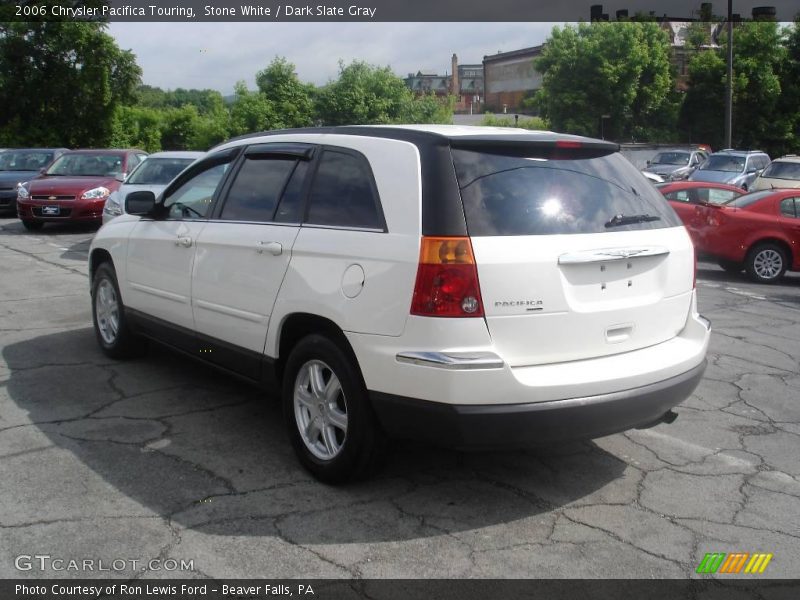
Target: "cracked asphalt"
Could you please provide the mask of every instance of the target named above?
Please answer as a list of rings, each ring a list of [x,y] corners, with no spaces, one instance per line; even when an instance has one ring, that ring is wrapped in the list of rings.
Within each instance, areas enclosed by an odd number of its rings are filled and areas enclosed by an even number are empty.
[[[698,274],[699,304],[714,328],[706,377],[693,396],[677,408],[677,422],[586,442],[502,453],[464,454],[408,443],[396,444],[382,472],[372,481],[336,488],[317,483],[297,465],[284,431],[277,402],[256,389],[155,346],[146,358],[116,363],[100,353],[91,330],[86,257],[93,230],[50,226],[37,233],[26,232],[16,219],[0,219],[0,483],[0,577],[106,577],[109,573],[15,570],[15,556],[41,554],[68,559],[174,559],[194,562],[188,573],[127,568],[111,574],[122,577],[475,578],[696,578],[695,569],[706,552],[767,552],[775,554],[763,577],[796,577],[800,547],[800,275],[791,275],[780,286],[759,286],[702,262]]]

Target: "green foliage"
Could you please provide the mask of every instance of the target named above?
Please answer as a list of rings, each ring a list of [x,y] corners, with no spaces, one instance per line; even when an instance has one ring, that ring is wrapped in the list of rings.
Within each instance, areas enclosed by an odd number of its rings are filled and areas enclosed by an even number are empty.
[[[260,92],[270,104],[274,115],[272,126],[276,128],[289,128],[304,127],[313,124],[313,104],[314,86],[310,84],[304,84],[300,82],[295,72],[295,66],[282,57],[276,57],[267,68],[257,73],[256,82]]]
[[[151,108],[135,106],[119,106],[116,111],[113,122],[111,136],[107,146],[119,148],[139,148],[149,152],[155,152],[162,149],[161,144],[162,113]]]
[[[244,82],[240,81],[235,86],[236,99],[230,109],[230,132],[233,136],[270,129],[276,121],[273,106],[261,92],[252,92],[248,91]]]
[[[636,22],[600,23],[555,27],[541,55],[535,62],[536,69],[543,73],[543,85],[536,98],[543,114],[556,130],[586,135],[599,136],[601,115],[611,115],[604,123],[606,138],[629,139],[657,134],[648,124],[664,110],[669,110],[674,83],[669,60],[669,43],[667,35],[656,23]]]
[[[438,99],[432,94],[415,97],[402,80],[393,73],[389,67],[378,67],[362,61],[354,61],[346,66],[340,61],[339,77],[316,92],[316,114],[318,122],[327,125],[408,123],[451,123],[455,98]]]
[[[499,117],[492,114],[486,114],[480,124],[484,126],[501,127],[516,127],[531,130],[548,130],[549,128],[546,121],[539,117],[531,117],[521,116],[515,124],[515,119],[511,116],[507,116]]]
[[[734,29],[733,130],[732,146],[739,148],[758,148],[777,155],[796,148],[797,141],[798,103],[784,89],[794,86],[800,71],[793,71],[790,57],[792,36],[798,36],[796,27],[788,32],[783,31],[776,22],[743,22]],[[689,63],[689,87],[682,109],[680,121],[681,128],[692,141],[711,143],[715,148],[724,145],[724,114],[727,35],[720,40],[720,50],[698,53]]]
[[[0,145],[30,146],[104,146],[111,136],[117,107],[132,101],[134,89],[140,78],[141,71],[130,52],[119,50],[111,36],[106,33],[104,24],[95,22],[29,22],[25,23],[0,23],[0,141]]]

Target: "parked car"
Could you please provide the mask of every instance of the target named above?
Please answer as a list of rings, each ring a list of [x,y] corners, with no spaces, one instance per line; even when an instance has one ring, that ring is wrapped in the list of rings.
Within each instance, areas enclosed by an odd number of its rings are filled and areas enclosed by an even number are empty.
[[[723,204],[738,197],[744,193],[742,189],[730,185],[705,182],[691,182],[684,181],[659,184],[655,186],[669,202],[688,230],[693,241],[697,246],[698,224],[706,218],[705,206]]]
[[[184,171],[157,197],[148,191],[129,193],[124,214],[96,234],[89,251],[92,311],[97,341],[107,355],[118,358],[141,352],[143,338],[155,339],[255,382],[280,385],[287,430],[301,463],[319,479],[335,482],[366,475],[377,462],[388,437],[419,437],[446,446],[482,448],[539,444],[571,438],[590,438],[674,419],[672,408],[690,394],[704,373],[710,326],[696,308],[694,249],[683,225],[664,199],[618,151],[615,143],[553,133],[476,127],[417,125],[315,128],[256,134],[224,143]]]
[[[129,174],[120,187],[109,195],[104,205],[102,219],[104,224],[124,213],[124,199],[128,193],[135,191],[151,191],[157,196],[177,175],[193,162],[206,154],[202,152],[178,151],[167,151],[150,154]]]
[[[46,222],[77,222],[102,223],[102,212],[106,200],[111,193],[119,188],[121,179],[148,155],[141,150],[105,150],[80,150],[67,152],[60,157],[41,175],[18,188],[17,205],[18,215],[25,227],[30,230],[40,229]]]
[[[770,157],[766,153],[759,151],[743,151],[729,149],[714,153],[689,176],[689,181],[704,181],[729,184],[747,191],[760,173],[766,168],[770,161]]]
[[[666,180],[662,176],[646,171],[642,171],[642,173],[650,182],[654,184],[662,183]]]
[[[644,170],[645,173],[652,173],[661,176],[668,181],[676,181],[685,179],[703,162],[708,158],[708,154],[702,150],[692,150],[675,149],[658,152],[652,159],[647,161],[647,166]]]
[[[800,190],[794,189],[752,191],[720,206],[709,206],[696,225],[698,251],[718,259],[720,265],[728,271],[737,272],[744,269],[752,280],[763,283],[774,283],[780,280],[787,270],[800,270]]]
[[[786,188],[800,188],[800,158],[796,155],[786,155],[771,162],[767,168],[757,177],[752,186],[753,191],[765,189]]]
[[[16,202],[19,185],[40,174],[40,170],[46,167],[62,154],[69,150],[62,148],[30,148],[26,149],[8,149],[0,152],[0,212],[12,212],[16,215]]]

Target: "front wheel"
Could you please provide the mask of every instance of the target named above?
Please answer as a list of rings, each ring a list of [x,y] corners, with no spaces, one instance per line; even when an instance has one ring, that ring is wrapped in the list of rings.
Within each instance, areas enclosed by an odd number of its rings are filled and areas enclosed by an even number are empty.
[[[749,251],[745,263],[745,268],[750,278],[754,281],[760,283],[774,283],[780,280],[787,269],[787,257],[785,251],[779,245],[772,243],[763,243],[756,246]]]
[[[283,381],[283,408],[288,433],[297,456],[305,468],[321,481],[329,483],[339,483],[368,476],[378,466],[386,445],[385,437],[373,413],[363,381],[355,361],[336,343],[323,335],[309,335],[301,340],[292,350],[287,361]]]
[[[114,268],[109,262],[104,262],[97,269],[93,277],[91,292],[93,323],[97,341],[106,355],[113,358],[126,358],[140,355],[147,349],[145,340],[133,334],[129,328],[120,293]]]

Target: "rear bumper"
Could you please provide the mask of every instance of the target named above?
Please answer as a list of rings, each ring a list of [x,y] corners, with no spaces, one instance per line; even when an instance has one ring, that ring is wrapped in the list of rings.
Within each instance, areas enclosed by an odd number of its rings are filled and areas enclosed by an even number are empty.
[[[380,392],[369,392],[373,407],[384,429],[393,437],[418,439],[449,447],[472,449],[538,445],[559,441],[596,438],[634,428],[655,425],[668,411],[688,397],[699,383],[706,368],[705,358],[700,364],[683,373],[660,382],[622,391],[591,396],[550,401],[520,404],[460,405],[407,398]]]

